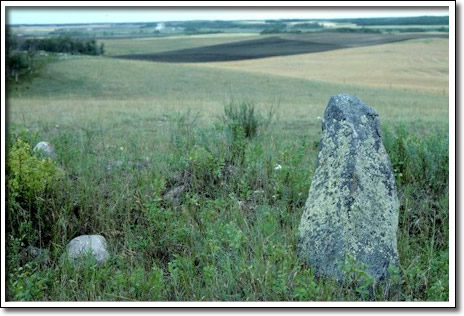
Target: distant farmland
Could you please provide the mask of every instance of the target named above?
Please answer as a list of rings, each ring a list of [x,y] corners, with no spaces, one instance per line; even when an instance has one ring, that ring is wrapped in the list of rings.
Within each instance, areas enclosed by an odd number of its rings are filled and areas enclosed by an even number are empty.
[[[399,35],[373,34],[320,33],[315,34],[295,35],[287,35],[269,37],[261,39],[255,39],[215,45],[157,53],[134,54],[117,56],[117,58],[154,61],[159,62],[205,62],[232,61],[270,57],[277,56],[283,56],[328,51],[344,48],[350,48],[390,43],[421,38],[448,38],[448,34],[403,34]]]

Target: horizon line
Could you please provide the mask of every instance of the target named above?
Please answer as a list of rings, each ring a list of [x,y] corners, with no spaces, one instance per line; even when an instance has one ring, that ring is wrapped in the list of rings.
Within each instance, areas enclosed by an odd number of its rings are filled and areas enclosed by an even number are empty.
[[[230,21],[228,22],[237,21],[270,21],[293,20],[307,21],[310,20],[324,21],[337,20],[345,20],[368,19],[383,19],[394,18],[398,19],[407,18],[430,17],[449,17],[449,13],[448,15],[431,15],[409,16],[391,16],[387,17],[383,16],[361,17],[353,17],[323,18],[289,18],[267,19],[198,19],[180,20],[158,21],[151,21],[129,22],[85,22],[63,23],[16,23],[12,24],[6,23],[5,26],[35,26],[39,25],[44,26],[74,25],[105,24],[134,24],[157,23],[182,22],[197,21]]]

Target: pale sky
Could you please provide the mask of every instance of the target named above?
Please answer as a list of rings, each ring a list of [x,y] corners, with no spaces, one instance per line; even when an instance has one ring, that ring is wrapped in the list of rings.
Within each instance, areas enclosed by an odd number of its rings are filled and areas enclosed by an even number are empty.
[[[339,7],[329,8],[306,7],[292,8],[271,8],[267,7],[257,8],[208,8],[194,7],[190,8],[130,7],[126,8],[104,7],[97,8],[81,7],[62,7],[58,8],[42,7],[6,7],[6,18],[8,24],[49,24],[127,22],[147,22],[170,21],[201,20],[253,20],[276,19],[307,19],[377,17],[426,16],[444,16],[449,15],[449,7],[419,7],[411,8],[391,7],[365,8],[349,7],[343,8]]]

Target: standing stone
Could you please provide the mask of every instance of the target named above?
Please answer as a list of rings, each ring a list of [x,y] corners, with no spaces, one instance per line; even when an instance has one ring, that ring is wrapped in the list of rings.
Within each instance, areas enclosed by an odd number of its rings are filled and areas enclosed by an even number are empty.
[[[87,255],[91,255],[94,257],[98,264],[103,264],[109,258],[109,254],[107,248],[107,244],[106,240],[103,236],[99,235],[82,235],[75,238],[70,241],[67,246],[67,251],[68,259],[73,262],[78,261],[82,259]]]
[[[33,152],[37,153],[41,156],[45,158],[49,158],[54,159],[56,158],[56,153],[53,147],[50,143],[42,141],[43,142],[40,142],[34,147]]]
[[[344,277],[343,271],[346,260],[354,259],[358,268],[362,268],[378,281],[385,278],[388,265],[398,265],[397,241],[396,236],[398,221],[399,204],[390,160],[382,142],[377,112],[357,98],[346,94],[341,94],[331,98],[325,112],[322,127],[322,136],[318,158],[318,165],[312,181],[299,229],[298,255],[320,275],[325,275],[341,281]]]

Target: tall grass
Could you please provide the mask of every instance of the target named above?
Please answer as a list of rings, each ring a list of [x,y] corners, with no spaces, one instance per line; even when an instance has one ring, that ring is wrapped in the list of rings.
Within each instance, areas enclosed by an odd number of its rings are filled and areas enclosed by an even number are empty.
[[[9,93],[7,112],[9,120],[7,149],[11,152],[20,137],[30,149],[39,141],[45,140],[55,146],[57,154],[54,166],[66,174],[57,181],[47,181],[46,190],[33,190],[30,206],[15,213],[17,205],[8,202],[7,213],[38,217],[44,225],[27,225],[28,220],[7,221],[7,300],[125,300],[304,300],[308,301],[365,300],[448,300],[448,133],[448,99],[446,95],[323,83],[301,79],[189,65],[138,62],[105,58],[73,57],[48,64],[39,77],[19,85]],[[352,281],[342,285],[332,280],[318,277],[296,258],[297,230],[315,166],[321,132],[319,120],[329,96],[341,91],[359,96],[378,110],[382,121],[390,124],[385,130],[385,143],[395,169],[401,205],[398,238],[400,265],[398,271],[391,271],[391,283],[373,285],[356,265],[346,267]],[[107,238],[112,258],[99,268],[91,262],[76,268],[61,259],[68,241],[81,234],[101,234]],[[30,245],[50,250],[49,265],[37,261],[25,262],[20,252]],[[282,104],[280,121],[270,120],[262,108],[275,103]],[[226,112],[222,107],[226,98],[231,95],[242,101],[226,103]],[[15,177],[11,169],[7,173],[7,188]],[[19,222],[27,223],[22,230],[8,228]],[[405,123],[404,127],[391,124],[396,121]],[[27,149],[23,157],[33,157]],[[41,161],[30,159],[35,166]],[[19,132],[23,126],[30,132]]]
[[[445,128],[427,132],[423,129],[392,125],[384,130],[384,141],[394,166],[401,206],[398,239],[400,262],[399,271],[391,271],[391,281],[373,284],[356,265],[346,267],[352,281],[341,285],[333,280],[316,276],[311,268],[302,264],[296,256],[297,231],[317,157],[318,134],[310,131],[294,133],[285,122],[273,121],[268,129],[259,129],[262,115],[251,103],[243,102],[236,109],[226,105],[223,118],[210,125],[200,125],[196,113],[188,112],[162,116],[162,125],[151,141],[157,146],[148,161],[141,159],[142,148],[152,148],[130,136],[124,146],[111,147],[105,140],[105,133],[96,125],[84,125],[80,132],[65,130],[52,140],[58,155],[57,164],[66,171],[65,180],[54,182],[52,196],[37,191],[34,196],[52,215],[49,239],[38,243],[36,230],[28,230],[24,236],[8,229],[7,270],[7,300],[55,300],[246,301],[448,300],[448,252],[448,135]],[[99,268],[90,262],[74,268],[61,258],[67,242],[78,234],[100,233],[109,240],[111,259]],[[46,265],[33,261],[23,264],[20,250],[30,244],[51,250],[50,264]],[[166,193],[174,189],[180,192],[174,199],[166,199]],[[31,147],[39,137],[22,137]],[[11,188],[13,175],[9,170],[7,186]],[[17,138],[13,137],[9,149],[15,148]],[[16,205],[8,204],[8,210],[13,211]],[[126,126],[132,126],[133,120],[129,119]]]

